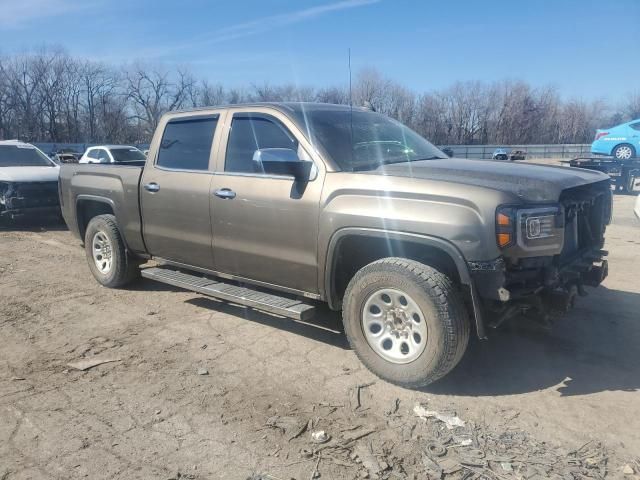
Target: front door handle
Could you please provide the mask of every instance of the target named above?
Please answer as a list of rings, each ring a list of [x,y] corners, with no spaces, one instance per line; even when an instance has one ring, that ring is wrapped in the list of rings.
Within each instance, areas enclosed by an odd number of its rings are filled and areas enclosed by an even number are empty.
[[[236,193],[230,189],[226,188],[222,188],[215,191],[214,194],[216,196],[223,199],[232,199],[236,197]]]
[[[160,190],[160,186],[156,183],[154,182],[152,182],[144,185],[144,189],[150,192],[154,193],[159,191]]]

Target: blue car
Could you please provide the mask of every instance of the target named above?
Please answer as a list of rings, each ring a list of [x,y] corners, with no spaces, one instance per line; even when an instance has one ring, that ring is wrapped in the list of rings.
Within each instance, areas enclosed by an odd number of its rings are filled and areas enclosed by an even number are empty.
[[[640,118],[608,129],[597,129],[595,139],[591,147],[591,153],[598,155],[607,155],[612,156],[619,160],[628,160],[636,157],[640,150]]]

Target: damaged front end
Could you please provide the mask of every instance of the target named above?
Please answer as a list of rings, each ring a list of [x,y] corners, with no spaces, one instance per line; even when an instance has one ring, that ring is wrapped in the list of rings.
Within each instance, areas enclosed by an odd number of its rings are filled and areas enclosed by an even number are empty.
[[[0,182],[0,218],[5,218],[14,219],[25,216],[52,216],[59,215],[60,211],[58,189],[57,181],[30,182]]]
[[[608,181],[571,188],[563,191],[557,204],[525,208],[513,206],[499,207],[496,217],[496,238],[503,251],[503,255],[494,261],[469,263],[480,296],[491,327],[496,327],[513,317],[523,315],[534,319],[546,325],[550,324],[554,318],[571,310],[577,297],[586,295],[585,287],[597,287],[608,275],[607,251],[603,250],[605,230],[611,219],[612,209],[612,196]]]

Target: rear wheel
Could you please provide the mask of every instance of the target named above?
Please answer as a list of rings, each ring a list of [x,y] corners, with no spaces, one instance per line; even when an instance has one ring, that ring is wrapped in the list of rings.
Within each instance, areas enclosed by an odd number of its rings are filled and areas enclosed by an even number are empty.
[[[612,154],[617,160],[628,160],[635,157],[636,153],[634,147],[628,144],[622,144],[615,147]]]
[[[412,388],[430,384],[450,372],[462,357],[467,346],[470,332],[470,324],[462,298],[452,280],[440,271],[415,261],[399,258],[386,258],[369,264],[357,272],[347,287],[343,304],[343,322],[349,342],[359,358],[372,372],[389,382]]]
[[[101,285],[111,288],[115,288],[123,286],[139,276],[139,262],[127,253],[124,241],[113,215],[106,214],[94,217],[88,224],[85,235],[85,250],[89,267],[93,275]]]

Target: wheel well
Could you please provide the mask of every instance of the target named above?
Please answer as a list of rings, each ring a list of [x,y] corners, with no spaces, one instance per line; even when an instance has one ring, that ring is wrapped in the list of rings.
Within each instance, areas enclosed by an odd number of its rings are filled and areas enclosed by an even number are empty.
[[[92,218],[104,214],[115,214],[110,204],[97,200],[80,200],[77,205],[77,213],[79,233],[83,239],[88,225]]]
[[[340,303],[349,282],[356,272],[366,265],[382,258],[393,257],[399,257],[414,260],[432,266],[448,276],[456,283],[460,285],[460,276],[454,260],[442,249],[419,242],[414,242],[407,240],[400,240],[381,237],[370,237],[358,235],[350,235],[340,240],[335,249],[332,269],[330,290],[326,294],[332,299],[331,304],[336,306]]]

